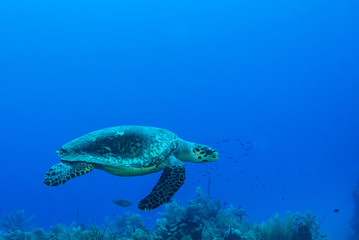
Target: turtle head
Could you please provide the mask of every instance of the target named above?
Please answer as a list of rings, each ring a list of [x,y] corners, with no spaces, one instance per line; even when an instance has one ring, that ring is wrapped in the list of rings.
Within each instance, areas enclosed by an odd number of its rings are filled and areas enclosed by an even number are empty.
[[[218,160],[219,156],[218,152],[214,149],[210,147],[205,145],[186,142],[184,142],[181,147],[179,151],[175,154],[177,158],[183,161],[188,161],[196,163],[214,162],[214,161]]]
[[[207,162],[213,162],[219,159],[219,155],[216,150],[208,146],[200,144],[194,144],[192,148],[192,153],[193,155],[196,160],[193,162],[200,162],[198,163]]]

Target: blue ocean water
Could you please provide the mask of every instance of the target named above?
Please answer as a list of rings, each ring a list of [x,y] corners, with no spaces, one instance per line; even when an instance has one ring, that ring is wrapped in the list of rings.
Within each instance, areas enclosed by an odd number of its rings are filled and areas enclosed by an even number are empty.
[[[252,221],[264,221],[277,212],[281,213],[311,210],[316,215],[324,218],[322,229],[332,239],[347,239],[351,232],[350,225],[354,207],[352,193],[359,175],[359,15],[359,2],[354,0],[274,1],[253,0],[235,1],[158,1],[82,1],[51,1],[1,0],[0,5],[0,146],[1,156],[0,179],[0,214],[16,209],[25,209],[26,214],[36,216],[34,224],[45,228],[60,222],[68,224],[76,220],[87,223],[89,218],[101,224],[106,216],[113,216],[129,210],[141,214],[149,225],[165,207],[142,213],[135,205],[147,195],[160,177],[160,173],[130,178],[120,178],[98,170],[55,188],[46,187],[42,182],[47,169],[59,161],[55,151],[65,143],[89,132],[106,127],[120,125],[141,125],[162,127],[174,132],[184,139],[213,146],[220,152],[220,159],[215,163],[206,164],[211,168],[211,198],[245,208]],[[201,186],[206,193],[209,178],[207,167],[203,164],[186,163],[187,175],[185,183],[172,199],[185,202],[193,197],[197,186]],[[111,199],[126,198],[136,203],[128,209],[118,208]]]

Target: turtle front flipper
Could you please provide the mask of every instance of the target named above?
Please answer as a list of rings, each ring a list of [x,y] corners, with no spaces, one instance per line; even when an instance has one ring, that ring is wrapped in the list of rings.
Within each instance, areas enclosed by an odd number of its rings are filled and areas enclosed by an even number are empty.
[[[56,164],[49,169],[45,175],[44,182],[45,185],[52,187],[62,184],[63,184],[67,181],[78,176],[80,176],[89,172],[93,170],[94,169],[93,165],[85,162],[68,162],[64,163],[60,163]]]
[[[139,210],[151,210],[156,208],[167,202],[169,202],[172,197],[183,184],[185,179],[185,167],[183,163],[175,157],[170,157],[172,158],[168,166],[165,167],[161,176],[159,180],[149,195],[142,199],[138,205]]]

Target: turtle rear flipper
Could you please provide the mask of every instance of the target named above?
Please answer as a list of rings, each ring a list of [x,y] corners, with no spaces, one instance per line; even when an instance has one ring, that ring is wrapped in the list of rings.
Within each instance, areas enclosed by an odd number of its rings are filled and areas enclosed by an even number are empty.
[[[75,177],[80,176],[89,172],[93,170],[94,169],[93,165],[85,162],[69,162],[65,163],[60,163],[56,164],[49,169],[45,175],[44,182],[45,185],[53,187],[58,185],[63,184],[67,181]]]
[[[156,208],[167,202],[169,202],[172,197],[183,184],[185,179],[185,166],[181,161],[174,157],[173,156],[168,166],[165,167],[161,176],[159,180],[149,195],[142,199],[138,205],[139,210],[151,210]]]

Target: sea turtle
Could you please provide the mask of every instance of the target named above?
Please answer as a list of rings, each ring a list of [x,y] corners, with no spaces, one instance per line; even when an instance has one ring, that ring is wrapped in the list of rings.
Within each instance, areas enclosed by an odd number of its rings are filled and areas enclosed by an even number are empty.
[[[185,177],[185,167],[182,161],[187,161],[197,163],[212,162],[217,160],[219,156],[216,150],[208,146],[194,143],[182,140],[169,130],[154,127],[140,126],[116,126],[95,131],[73,140],[62,146],[57,152],[60,157],[61,162],[52,166],[47,172],[44,179],[44,184],[52,187],[62,184],[71,179],[90,172],[94,169],[99,169],[118,176],[136,176],[149,174],[163,170],[162,174],[159,180],[152,190],[150,194],[140,201],[138,208],[142,210],[149,210],[154,209],[169,201],[179,188],[183,185]]]

